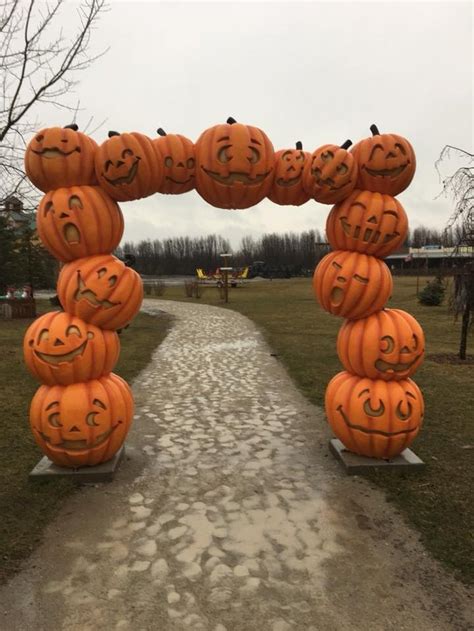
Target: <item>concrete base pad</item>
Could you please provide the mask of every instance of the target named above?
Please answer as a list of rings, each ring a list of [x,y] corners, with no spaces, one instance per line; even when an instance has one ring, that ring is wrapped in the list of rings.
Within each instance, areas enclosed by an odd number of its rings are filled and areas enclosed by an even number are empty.
[[[355,475],[362,474],[368,471],[375,470],[397,469],[404,472],[424,469],[426,465],[413,451],[407,448],[401,454],[390,460],[377,459],[358,455],[348,451],[340,440],[334,438],[329,441],[329,447],[334,456],[342,463],[348,475]]]
[[[66,477],[80,483],[92,483],[107,482],[113,479],[120,462],[124,455],[126,446],[122,446],[112,459],[104,463],[94,466],[86,466],[75,469],[57,466],[48,458],[45,455],[30,473],[28,477],[32,480],[39,480],[52,479],[58,477]]]

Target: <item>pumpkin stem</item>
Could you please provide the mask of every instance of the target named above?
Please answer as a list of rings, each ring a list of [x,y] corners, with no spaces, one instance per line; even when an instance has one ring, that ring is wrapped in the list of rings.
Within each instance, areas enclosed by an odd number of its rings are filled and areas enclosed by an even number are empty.
[[[163,137],[167,135],[165,131],[161,128],[160,127],[157,131],[157,132],[160,136],[164,136]]]
[[[74,131],[78,131],[79,128],[77,124],[73,123],[74,124],[70,124],[64,127],[64,129],[70,129]]]
[[[232,118],[234,117],[229,117],[226,122],[229,124],[233,124],[237,123],[236,119]]]
[[[303,145],[301,141],[297,141],[296,144],[296,148],[297,150],[301,150],[303,149]]]
[[[342,149],[347,149],[353,144],[351,140],[349,139],[345,141],[341,146]]]
[[[374,124],[373,123],[370,127],[370,130],[374,136],[376,135],[380,135],[380,133],[376,125]]]
[[[114,136],[119,136],[120,134],[119,132],[115,131],[109,131],[108,133],[108,137],[111,138]]]

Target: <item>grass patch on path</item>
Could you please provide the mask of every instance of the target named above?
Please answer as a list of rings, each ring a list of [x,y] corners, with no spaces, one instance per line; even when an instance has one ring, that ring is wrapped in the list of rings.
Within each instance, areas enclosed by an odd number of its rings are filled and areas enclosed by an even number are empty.
[[[460,322],[455,323],[445,307],[427,307],[419,304],[416,297],[416,278],[394,277],[394,292],[388,306],[404,309],[415,316],[425,330],[428,358],[413,377],[423,391],[426,404],[425,425],[412,447],[428,465],[425,472],[418,474],[407,474],[386,471],[372,474],[369,478],[386,490],[388,499],[393,501],[419,531],[423,542],[433,555],[455,571],[457,576],[467,582],[474,582],[474,550],[473,527],[474,505],[471,492],[474,487],[472,460],[474,452],[473,411],[474,369],[472,365],[458,365],[442,364],[429,360],[429,354],[456,353],[459,344]],[[325,388],[331,377],[342,369],[336,353],[336,337],[343,320],[327,314],[314,299],[310,279],[295,279],[287,281],[256,282],[231,290],[229,307],[249,317],[260,327],[272,349],[276,352],[303,393],[315,404],[323,406]],[[207,286],[200,300],[184,298],[184,287],[168,287],[163,298],[225,306],[215,287]],[[470,335],[468,348],[472,357],[474,353],[474,335]]]
[[[0,424],[0,582],[4,581],[18,566],[20,561],[34,549],[41,537],[42,530],[61,505],[61,501],[75,489],[76,485],[68,480],[55,480],[40,482],[29,482],[28,475],[42,455],[33,438],[28,424],[28,410],[30,401],[39,385],[29,374],[23,362],[22,345],[24,333],[32,320],[18,320],[0,321],[0,346],[2,350],[0,357],[0,404],[2,412]],[[130,326],[121,334],[121,356],[115,371],[129,382],[149,363],[153,351],[165,337],[170,320],[166,316],[158,317],[140,313]],[[40,313],[52,310],[48,301],[38,301]]]

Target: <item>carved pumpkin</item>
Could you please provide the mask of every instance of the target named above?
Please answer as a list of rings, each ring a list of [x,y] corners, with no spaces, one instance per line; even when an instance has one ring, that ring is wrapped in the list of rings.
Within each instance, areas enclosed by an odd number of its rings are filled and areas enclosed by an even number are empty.
[[[395,134],[381,134],[375,124],[370,127],[373,137],[362,140],[351,149],[359,168],[359,174],[357,184],[358,189],[366,190],[396,196],[408,187],[413,178],[416,168],[416,160],[414,151],[410,143],[404,138]]]
[[[219,208],[234,209],[242,209],[250,207],[258,203],[268,195],[273,182],[274,162],[274,152],[272,144],[266,134],[258,128],[238,123],[230,117],[226,124],[217,125],[203,132],[195,145],[196,159],[196,190],[208,203]]]
[[[408,229],[408,220],[402,205],[394,198],[388,195],[366,191],[355,190],[350,196],[334,206],[328,216],[326,226],[326,233],[329,242],[334,249],[351,250],[373,255],[382,258],[388,255],[402,245],[406,237]]]
[[[48,385],[68,385],[97,378],[111,372],[117,362],[120,350],[120,342],[116,332],[100,329],[68,313],[55,311],[47,313],[35,320],[25,333],[23,348],[26,365],[35,378]]]
[[[364,319],[347,321],[343,324],[338,334],[337,351],[344,368],[351,373],[375,379],[392,380],[399,380],[409,378],[419,367],[424,360],[425,340],[422,328],[413,316],[404,311],[396,309],[384,309]]]
[[[57,465],[72,468],[95,465],[110,460],[122,445],[130,427],[133,415],[133,399],[130,388],[123,379],[112,373],[99,379],[65,386],[41,386],[33,397],[30,408],[30,424],[35,440],[46,456]]]
[[[94,159],[98,147],[96,142],[85,134],[78,131],[78,126],[74,124],[63,128],[57,127],[40,130],[29,143],[25,153],[25,171],[31,182],[39,189],[44,192],[58,188],[76,185],[92,185],[97,183],[94,171]]]
[[[65,311],[101,328],[112,330],[125,327],[136,315],[140,308],[143,297],[143,286],[139,274],[112,255],[98,255],[75,260],[67,264],[61,269],[57,287],[58,297]]]
[[[352,144],[349,139],[341,146],[327,144],[315,150],[305,165],[303,176],[303,187],[307,194],[312,198],[321,203],[330,204],[336,203],[349,195],[355,187],[357,178],[357,164],[352,154],[346,150]]]
[[[154,147],[158,154],[158,159],[162,161],[163,176],[162,181],[157,191],[164,194],[181,194],[194,189],[195,183],[195,155],[193,142],[184,136],[177,134],[166,134],[163,129],[159,128],[158,130],[159,137],[153,141]]]
[[[336,375],[327,386],[325,401],[327,419],[334,433],[348,450],[361,455],[383,459],[393,458],[409,446],[417,435],[423,422],[424,404],[422,395],[417,385],[410,379],[394,381],[373,380],[352,375],[344,371]]]
[[[386,264],[377,258],[355,252],[338,250],[327,255],[320,261],[315,271],[313,279],[313,288],[321,306],[332,314],[351,319],[366,317],[382,308],[392,293],[393,282],[390,272]]]
[[[62,188],[49,192],[43,197],[37,212],[37,225],[38,233],[45,247],[58,259],[64,262],[96,254],[111,253],[118,245],[122,237],[124,226],[123,217],[119,207],[100,187],[83,186],[79,187]]]
[[[310,158],[310,153],[302,151],[302,142],[296,142],[296,149],[288,149],[280,150],[275,153],[275,171],[273,183],[268,198],[275,203],[282,205],[292,205],[299,206],[307,202],[310,197],[303,189],[302,178],[305,164]]]
[[[120,134],[111,130],[108,135],[109,139],[100,145],[96,154],[95,165],[97,179],[101,187],[114,199],[118,201],[127,201],[146,197],[156,192],[161,185],[163,175],[162,166],[151,139],[144,135],[136,132]]]

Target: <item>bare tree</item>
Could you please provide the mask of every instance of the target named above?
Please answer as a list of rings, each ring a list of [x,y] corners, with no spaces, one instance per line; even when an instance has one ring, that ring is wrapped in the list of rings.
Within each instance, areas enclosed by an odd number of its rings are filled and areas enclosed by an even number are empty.
[[[52,4],[35,0],[3,0],[0,7],[0,200],[12,194],[22,192],[24,197],[29,190],[23,168],[23,157],[25,146],[25,137],[38,127],[38,122],[32,119],[35,107],[39,104],[49,104],[69,110],[68,119],[75,118],[78,109],[65,102],[62,97],[71,92],[77,82],[76,73],[89,67],[91,63],[106,51],[90,57],[89,48],[91,33],[105,4],[105,0],[85,0],[78,6],[76,28],[74,34],[66,36],[60,24],[62,6],[66,4],[64,0],[53,0]]]
[[[471,252],[471,257],[465,259],[466,262],[455,270],[454,277],[453,291],[450,301],[451,308],[456,318],[462,316],[461,336],[459,354],[460,359],[466,359],[468,333],[474,318],[474,264],[472,248],[474,247],[474,155],[464,150],[448,145],[442,151],[435,165],[442,180],[444,194],[452,198],[455,203],[454,211],[448,222],[446,229],[454,233],[454,245],[456,254]]]

